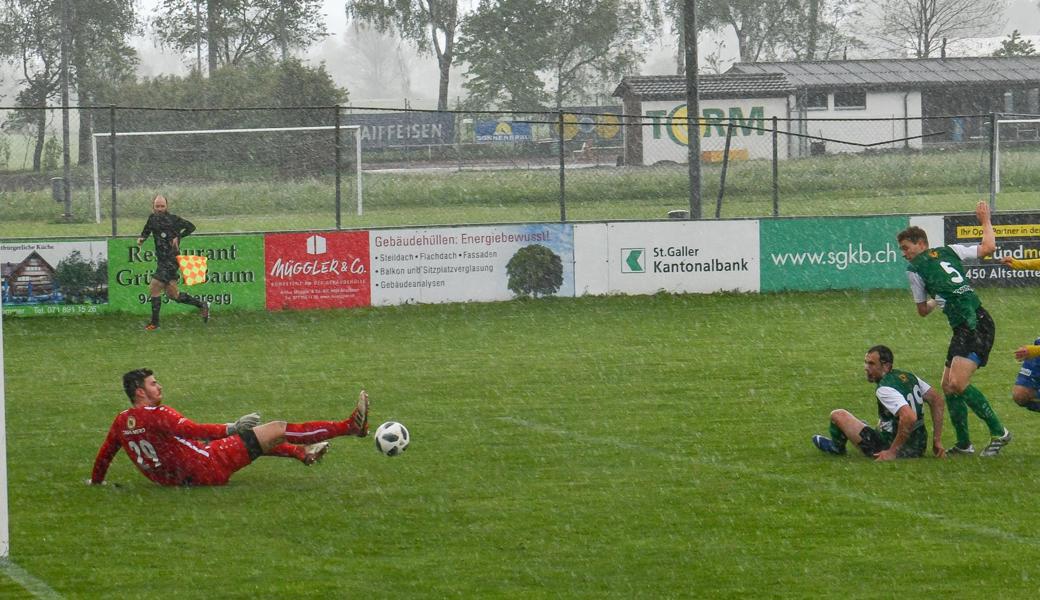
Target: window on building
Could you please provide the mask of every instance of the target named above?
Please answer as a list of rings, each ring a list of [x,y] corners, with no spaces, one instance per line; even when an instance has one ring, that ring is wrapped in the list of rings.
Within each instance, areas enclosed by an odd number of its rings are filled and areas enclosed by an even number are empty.
[[[866,91],[856,91],[843,91],[835,92],[834,97],[834,105],[836,109],[866,109]]]
[[[806,110],[826,110],[828,107],[828,93],[824,91],[807,91],[803,98],[803,105]]]

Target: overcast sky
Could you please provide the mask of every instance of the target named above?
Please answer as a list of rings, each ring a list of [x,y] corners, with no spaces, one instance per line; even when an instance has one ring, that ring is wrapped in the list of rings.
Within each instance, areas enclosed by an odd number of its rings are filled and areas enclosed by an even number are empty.
[[[361,86],[351,68],[345,34],[347,26],[343,0],[325,0],[324,7],[330,37],[309,50],[305,56],[313,62],[324,60],[330,73],[338,84],[352,91],[352,101],[363,100],[357,92]],[[417,57],[409,59],[412,73],[410,94],[396,89],[382,100],[399,106],[409,94],[413,107],[424,107],[436,97],[436,65],[431,57]],[[148,37],[137,41],[136,45],[142,56],[141,76],[154,76],[166,73],[184,74],[187,70],[182,57],[169,54],[156,47],[154,38]],[[1011,0],[1006,16],[1007,24],[1000,36],[1005,36],[1016,28],[1024,35],[1040,35],[1040,9],[1037,5],[1038,0]],[[662,42],[648,55],[642,74],[666,74],[674,72],[675,45]],[[702,60],[714,52],[722,57],[724,70],[736,58],[735,39],[730,35],[719,37],[707,37],[701,41],[699,50]],[[141,0],[139,5],[143,16],[151,16],[159,0]],[[461,73],[453,73],[453,97],[460,93]],[[468,8],[475,3],[471,0],[462,0]],[[411,49],[405,46],[405,51],[410,53]]]

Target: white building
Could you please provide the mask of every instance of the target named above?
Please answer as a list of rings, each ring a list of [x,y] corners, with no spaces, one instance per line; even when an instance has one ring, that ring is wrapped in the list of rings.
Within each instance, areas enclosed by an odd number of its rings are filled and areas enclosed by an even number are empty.
[[[916,149],[939,144],[980,143],[988,138],[988,115],[993,112],[1040,114],[1040,57],[1013,57],[854,60],[840,61],[738,63],[722,75],[704,75],[699,78],[702,161],[719,159],[729,133],[732,158],[770,158],[774,152],[773,129],[777,129],[776,153],[780,159],[811,154],[875,150]],[[624,78],[613,94],[622,99],[626,116],[626,164],[653,164],[663,161],[686,162],[686,130],[685,79],[681,76],[639,76]],[[1021,127],[1000,134],[1002,140],[1038,140],[1037,127]]]

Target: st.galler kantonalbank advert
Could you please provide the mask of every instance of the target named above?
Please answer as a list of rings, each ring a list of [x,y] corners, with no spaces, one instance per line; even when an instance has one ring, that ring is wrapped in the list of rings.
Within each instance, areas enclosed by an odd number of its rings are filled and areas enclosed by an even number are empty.
[[[519,296],[574,296],[574,262],[573,227],[568,224],[532,224],[522,225],[391,230],[370,232],[372,305],[506,300]]]

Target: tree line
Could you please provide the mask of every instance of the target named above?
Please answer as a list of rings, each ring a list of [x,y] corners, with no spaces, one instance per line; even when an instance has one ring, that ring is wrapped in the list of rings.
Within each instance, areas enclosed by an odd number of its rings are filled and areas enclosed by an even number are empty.
[[[475,4],[456,0],[344,0],[341,6],[357,35],[366,29],[397,37],[437,60],[437,109],[449,109],[448,91],[453,67],[460,68],[466,96],[459,108],[535,111],[589,103],[608,95],[621,76],[634,74],[653,45],[678,40],[677,73],[685,72],[682,61],[684,9],[696,6],[699,32],[719,32],[736,38],[738,60],[825,60],[853,56],[937,56],[948,42],[987,33],[1000,26],[1009,0],[695,0],[618,0],[478,0]],[[324,66],[306,66],[293,55],[328,36],[319,0],[162,0],[150,19],[139,13],[133,0],[0,0],[0,57],[16,68],[18,89],[13,104],[20,108],[0,127],[34,133],[36,143],[32,169],[39,171],[44,155],[46,115],[39,107],[56,104],[63,56],[67,62],[71,89],[80,106],[118,105],[200,107],[237,106],[327,106],[349,101],[347,90],[337,87]],[[130,43],[134,36],[146,34],[183,56],[192,73],[183,77],[165,76],[142,81],[135,76],[139,58]],[[80,111],[79,162],[89,162],[90,133],[108,125],[104,111]],[[1031,54],[1033,46],[1013,36],[1000,48],[1006,54]],[[718,53],[706,55],[707,68],[718,67]]]

